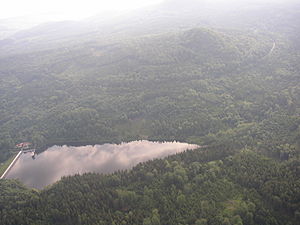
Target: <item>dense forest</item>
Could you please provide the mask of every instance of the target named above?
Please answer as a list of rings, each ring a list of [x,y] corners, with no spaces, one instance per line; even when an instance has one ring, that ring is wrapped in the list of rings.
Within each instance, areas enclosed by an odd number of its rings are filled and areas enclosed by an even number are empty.
[[[174,33],[142,37],[103,46],[96,42],[80,45],[73,48],[57,49],[31,54],[24,54],[2,58],[0,62],[1,84],[1,159],[5,160],[10,155],[9,151],[17,142],[30,141],[39,147],[63,143],[88,143],[117,142],[137,139],[189,141],[204,145],[213,138],[246,129],[257,132],[269,123],[282,125],[289,129],[296,130],[300,120],[295,116],[299,108],[299,81],[297,55],[291,54],[284,40],[277,39],[275,50],[270,54],[274,42],[267,34],[256,35],[234,31],[225,32],[196,28]],[[261,142],[261,136],[250,142]],[[295,139],[295,135],[288,133],[288,138]]]
[[[179,141],[197,144],[206,147],[139,164],[131,170],[117,172],[108,175],[91,173],[67,177],[43,190],[30,189],[16,180],[0,180],[0,224],[70,224],[217,225],[298,225],[300,220],[300,91],[299,4],[286,7],[280,6],[231,13],[226,19],[210,10],[196,12],[197,7],[184,8],[184,14],[168,13],[173,17],[163,17],[158,13],[171,8],[169,4],[175,1],[167,1],[158,8],[146,15],[142,23],[127,18],[105,26],[97,24],[96,17],[90,27],[80,24],[66,22],[43,25],[17,33],[0,41],[0,164],[4,162],[15,154],[14,144],[29,140],[40,152],[55,144],[82,145],[86,144],[117,143],[134,140]]]
[[[197,150],[189,151],[163,159],[158,159],[145,163],[140,164],[130,171],[121,171],[110,175],[88,174],[66,177],[52,186],[40,192],[36,190],[30,190],[15,181],[1,181],[0,216],[2,224],[141,224],[145,225],[174,224],[185,224],[202,225],[206,224],[225,225],[252,225],[256,224],[265,225],[285,224],[298,225],[300,218],[300,204],[299,155],[284,161],[280,161],[268,158],[258,154],[249,149],[237,150],[228,146],[223,145]]]

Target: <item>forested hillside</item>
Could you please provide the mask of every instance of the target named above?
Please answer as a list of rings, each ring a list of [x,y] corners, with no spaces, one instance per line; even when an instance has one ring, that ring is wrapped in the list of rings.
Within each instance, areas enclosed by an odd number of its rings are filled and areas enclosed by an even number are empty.
[[[300,225],[300,95],[299,4],[255,4],[245,8],[242,3],[236,4],[234,10],[230,4],[216,5],[203,1],[188,0],[184,5],[181,1],[168,1],[151,10],[137,11],[134,15],[116,18],[109,23],[99,22],[95,16],[90,21],[49,23],[15,33],[8,37],[5,30],[5,39],[0,40],[0,164],[15,155],[14,144],[29,140],[40,152],[53,145],[77,145],[126,142],[132,140],[179,141],[201,145],[202,148],[139,164],[131,170],[107,175],[91,173],[67,177],[43,190],[30,189],[15,180],[0,180],[0,224],[89,224],[197,225]]]
[[[244,127],[259,132],[264,123],[283,120],[284,126],[290,126],[285,118],[292,120],[295,128],[283,127],[297,132],[299,121],[297,114],[299,110],[299,83],[297,55],[291,53],[287,43],[279,37],[276,41],[276,48],[271,52],[273,41],[267,34],[256,35],[239,31],[218,31],[197,28],[159,35],[151,35],[103,44],[95,41],[79,45],[34,53],[2,57],[0,62],[1,88],[1,159],[5,160],[9,155],[9,151],[16,142],[30,140],[39,148],[52,144],[117,142],[136,139],[169,140],[183,140],[203,144],[217,135],[226,135],[226,131],[237,132]],[[291,141],[295,141],[295,135],[288,134]],[[256,139],[250,142],[262,142]]]
[[[59,182],[41,192],[24,188],[21,184],[13,181],[5,181],[0,183],[0,217],[3,224],[116,224],[141,224],[145,225],[174,224],[190,224],[203,225],[207,224],[264,225],[286,224],[295,225],[299,224],[300,209],[299,200],[300,192],[299,169],[299,159],[295,158],[280,163],[264,157],[246,149],[239,152],[226,148],[225,146],[190,151],[163,159],[156,160],[138,165],[132,170],[128,172],[119,172],[109,175],[86,174],[82,176],[65,177]]]

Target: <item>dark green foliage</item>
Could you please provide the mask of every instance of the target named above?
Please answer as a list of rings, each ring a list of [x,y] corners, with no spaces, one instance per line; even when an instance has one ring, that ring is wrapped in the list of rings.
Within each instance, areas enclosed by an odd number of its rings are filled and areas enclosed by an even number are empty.
[[[274,41],[265,34],[255,34],[238,31],[218,31],[197,28],[189,30],[157,35],[151,35],[119,41],[101,42],[95,41],[38,52],[1,57],[0,64],[0,127],[0,161],[7,159],[15,143],[22,141],[32,141],[36,147],[41,149],[54,144],[67,144],[78,145],[96,143],[127,141],[137,139],[189,141],[201,144],[215,143],[216,139],[233,143],[242,147],[246,145],[265,145],[273,138],[286,136],[284,144],[294,144],[299,134],[299,83],[297,55],[290,54],[287,42],[278,38],[276,52],[266,58]],[[282,150],[265,148],[277,158]]]
[[[128,172],[117,172],[111,175],[87,174],[80,176],[65,177],[59,182],[39,193],[25,189],[12,181],[1,181],[1,212],[0,217],[3,224],[16,224],[19,220],[24,224],[153,224],[240,224],[248,225],[261,224],[297,224],[300,206],[299,158],[282,162],[275,161],[247,150],[235,153],[222,149],[199,149],[140,164]],[[218,156],[221,150],[225,156]]]
[[[138,139],[161,140],[175,140],[195,143],[207,147],[140,164],[129,171],[120,171],[110,175],[88,174],[67,177],[42,191],[30,190],[15,181],[0,180],[0,225],[27,224],[51,224],[124,225],[128,224],[163,225],[298,225],[300,220],[300,163],[299,159],[300,145],[300,105],[299,26],[296,22],[297,13],[289,14],[291,22],[289,27],[278,9],[279,16],[262,23],[262,15],[246,17],[233,23],[236,27],[244,27],[245,22],[255,31],[235,30],[215,30],[198,28],[176,31],[169,28],[167,33],[151,34],[143,30],[147,35],[130,36],[131,32],[109,39],[87,36],[67,44],[68,39],[59,40],[56,45],[55,34],[46,49],[47,38],[33,36],[36,43],[25,37],[1,47],[0,68],[0,163],[12,156],[14,144],[21,141],[31,141],[40,151],[53,144],[66,144],[79,145],[110,142],[116,143]],[[265,26],[275,33],[258,31],[260,25]],[[225,16],[236,18],[235,14]]]

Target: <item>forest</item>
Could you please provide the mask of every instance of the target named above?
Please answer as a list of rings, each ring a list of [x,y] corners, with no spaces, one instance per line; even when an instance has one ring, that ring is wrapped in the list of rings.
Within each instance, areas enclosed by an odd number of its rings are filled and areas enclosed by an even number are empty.
[[[110,175],[88,174],[65,177],[60,181],[41,191],[27,188],[17,181],[1,181],[0,216],[2,224],[141,224],[145,225],[174,224],[192,224],[199,225],[210,224],[259,225],[287,224],[294,225],[299,224],[300,214],[300,205],[299,154],[287,160],[279,160],[268,158],[255,152],[251,149],[233,150],[232,146],[225,145],[189,151],[162,159],[158,159],[140,164],[129,171],[120,171]]]
[[[234,31],[223,32],[199,28],[193,28],[185,31],[137,38],[123,42],[102,46],[96,42],[80,45],[70,49],[56,49],[38,53],[24,54],[2,58],[0,62],[1,86],[1,126],[0,137],[1,161],[8,158],[15,144],[24,141],[30,141],[38,148],[42,149],[53,144],[69,144],[117,142],[140,139],[188,141],[202,145],[206,145],[218,136],[234,135],[246,129],[254,133],[246,138],[258,137],[247,141],[257,145],[262,144],[265,138],[257,134],[266,126],[281,126],[292,131],[288,135],[285,145],[297,139],[299,120],[297,116],[299,108],[299,66],[297,62],[298,54],[292,54],[282,39],[276,41],[276,49],[268,56],[274,42],[265,34],[255,36],[245,33]],[[271,130],[267,129],[264,135],[268,136]]]
[[[214,26],[202,25],[200,13],[188,20],[180,14],[180,24],[175,17],[162,22],[157,15],[144,19],[143,25],[129,20],[100,31],[89,30],[67,35],[60,28],[61,24],[47,25],[18,33],[11,38],[0,40],[0,163],[4,163],[16,153],[15,144],[29,140],[40,153],[53,145],[77,145],[127,142],[132,140],[181,141],[205,147],[139,164],[132,169],[108,174],[89,173],[64,177],[56,183],[41,190],[31,189],[16,180],[0,180],[0,225],[28,224],[32,225],[61,224],[125,225],[129,224],[158,225],[300,225],[300,77],[299,18],[300,4],[284,10],[275,8],[267,14],[256,12],[257,17],[251,17],[251,13],[243,15],[231,13],[228,21],[212,16]]]

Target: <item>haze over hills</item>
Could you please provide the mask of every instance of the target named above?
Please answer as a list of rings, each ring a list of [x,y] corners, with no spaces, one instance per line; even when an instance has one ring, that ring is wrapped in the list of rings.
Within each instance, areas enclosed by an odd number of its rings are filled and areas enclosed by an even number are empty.
[[[173,0],[154,6],[123,14],[101,15],[82,21],[68,21],[52,22],[36,26],[26,30],[19,31],[5,38],[0,42],[1,52],[7,53],[11,50],[15,49],[22,50],[36,48],[37,45],[39,49],[49,48],[49,43],[53,48],[60,43],[65,45],[98,38],[104,39],[121,38],[132,36],[146,35],[150,33],[162,33],[175,30],[192,28],[196,26],[220,28],[228,27],[227,28],[259,31],[280,32],[292,36],[295,40],[298,36],[300,23],[299,18],[300,5],[297,1],[284,4],[280,3],[251,3],[243,1],[239,2],[235,1],[227,2],[190,0],[188,3]]]
[[[0,162],[5,162],[15,154],[14,144],[30,140],[39,153],[53,145],[77,145],[126,142],[136,140],[171,141],[175,140],[205,146],[198,149],[140,164],[129,171],[119,171],[109,175],[87,174],[68,177],[40,191],[27,188],[19,182],[10,180],[0,180],[0,221],[4,224],[153,224],[226,225],[298,225],[300,220],[300,182],[299,178],[300,150],[300,51],[299,47],[300,15],[299,1],[225,1],[169,0],[159,4],[122,14],[107,16],[97,15],[81,21],[60,21],[38,24],[27,29],[11,29],[1,22],[0,63]]]

